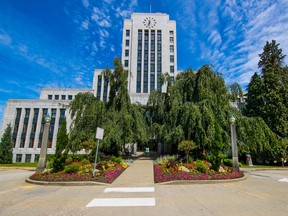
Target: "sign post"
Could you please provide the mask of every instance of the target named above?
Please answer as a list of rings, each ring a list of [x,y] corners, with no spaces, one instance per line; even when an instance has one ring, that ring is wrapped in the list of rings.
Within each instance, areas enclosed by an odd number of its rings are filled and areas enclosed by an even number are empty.
[[[97,127],[96,132],[96,137],[97,141],[96,150],[95,157],[94,166],[93,173],[93,177],[95,177],[96,167],[97,163],[97,159],[99,144],[99,140],[103,140],[104,130],[105,129],[101,128]]]

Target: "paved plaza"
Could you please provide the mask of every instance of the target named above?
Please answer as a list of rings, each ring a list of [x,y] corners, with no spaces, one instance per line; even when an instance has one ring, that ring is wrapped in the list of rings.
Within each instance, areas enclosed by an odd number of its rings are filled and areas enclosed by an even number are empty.
[[[25,182],[26,178],[34,172],[29,171],[5,169],[0,170],[0,215],[86,215],[109,215],[113,216],[128,215],[166,215],[212,215],[216,216],[231,215],[265,215],[269,216],[287,215],[288,209],[288,169],[274,170],[250,171],[247,174],[247,179],[242,181],[228,183],[206,184],[174,185],[158,185],[153,182],[153,160],[136,160],[113,184],[106,186],[45,186],[29,184]]]

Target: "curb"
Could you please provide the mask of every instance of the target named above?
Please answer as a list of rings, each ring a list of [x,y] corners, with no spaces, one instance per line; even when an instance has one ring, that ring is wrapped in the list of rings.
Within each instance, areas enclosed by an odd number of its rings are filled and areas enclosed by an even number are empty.
[[[241,169],[240,167],[240,171],[244,172],[248,172],[253,171],[251,172],[258,171],[267,171],[274,170],[278,171],[280,170],[284,170],[288,171],[288,168],[284,167],[286,168],[243,168]]]
[[[179,180],[171,181],[167,182],[155,183],[155,185],[180,185],[197,184],[209,184],[226,183],[237,182],[242,181],[247,179],[247,175],[243,173],[244,175],[244,176],[240,178],[230,179],[224,180],[226,179],[220,180]]]
[[[0,170],[23,170],[30,171],[34,171],[37,169],[33,167],[0,167]]]
[[[110,186],[110,184],[98,182],[88,181],[78,181],[72,182],[74,181],[66,182],[54,182],[40,181],[32,180],[28,178],[25,181],[28,183],[40,185],[47,186]]]

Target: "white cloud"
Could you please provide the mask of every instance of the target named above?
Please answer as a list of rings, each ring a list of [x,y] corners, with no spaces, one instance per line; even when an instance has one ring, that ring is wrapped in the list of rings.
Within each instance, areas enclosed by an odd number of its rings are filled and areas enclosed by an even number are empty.
[[[11,37],[7,34],[3,33],[4,34],[0,34],[0,44],[6,45],[10,45],[12,42],[12,41]]]
[[[213,30],[208,38],[208,42],[209,41],[211,45],[215,45],[215,47],[219,47],[221,45],[222,41],[221,35],[215,30]]]
[[[89,1],[87,0],[82,0],[82,3],[85,8],[89,7]]]
[[[113,45],[111,45],[110,48],[111,51],[114,52],[115,52],[115,49]]]
[[[100,29],[99,33],[101,37],[105,38],[109,37],[109,32],[104,29]]]
[[[111,25],[111,20],[110,16],[105,13],[105,10],[102,10],[96,7],[94,7],[93,10],[93,12],[91,16],[91,19],[96,22],[99,26],[104,27],[111,27],[112,23]]]
[[[89,22],[90,21],[86,20],[82,22],[81,27],[87,30],[89,29]]]

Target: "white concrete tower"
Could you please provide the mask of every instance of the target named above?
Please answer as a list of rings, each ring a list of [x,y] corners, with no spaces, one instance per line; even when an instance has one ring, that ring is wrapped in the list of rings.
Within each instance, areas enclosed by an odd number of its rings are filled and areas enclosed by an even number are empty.
[[[133,13],[130,20],[124,20],[122,46],[122,62],[125,69],[129,70],[128,87],[132,102],[138,101],[142,104],[146,104],[150,93],[156,89],[163,91],[160,82],[161,73],[169,73],[172,83],[177,74],[177,55],[176,32],[176,22],[173,20],[169,20],[169,15],[161,13]]]

